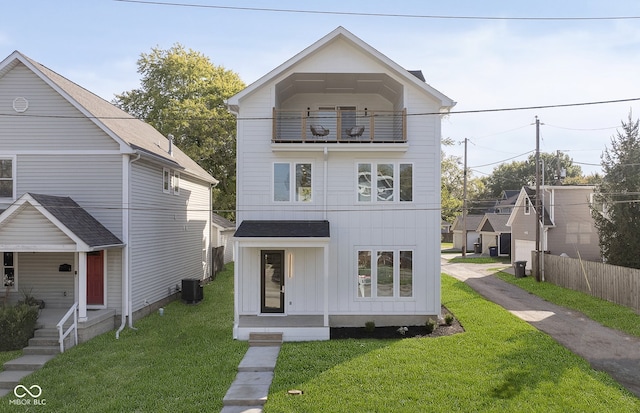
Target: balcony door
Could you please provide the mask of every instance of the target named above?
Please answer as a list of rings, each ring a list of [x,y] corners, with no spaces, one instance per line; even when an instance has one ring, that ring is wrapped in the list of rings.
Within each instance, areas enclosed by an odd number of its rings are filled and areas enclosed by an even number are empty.
[[[285,300],[284,293],[284,250],[261,250],[261,313],[284,313],[284,304]]]

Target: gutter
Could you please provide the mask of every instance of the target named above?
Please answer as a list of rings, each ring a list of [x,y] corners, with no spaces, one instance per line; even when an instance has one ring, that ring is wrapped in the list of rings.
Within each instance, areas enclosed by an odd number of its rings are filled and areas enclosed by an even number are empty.
[[[123,188],[125,187],[124,183],[126,183],[126,191],[123,191],[123,236],[125,244],[123,251],[122,291],[122,308],[121,315],[122,319],[121,324],[116,333],[116,339],[119,339],[119,335],[124,329],[128,318],[129,327],[133,329],[132,320],[131,299],[130,254],[129,252],[130,248],[129,236],[130,232],[130,201],[131,187],[130,178],[131,164],[141,158],[141,154],[136,151],[136,157],[129,160],[129,162],[123,165]]]

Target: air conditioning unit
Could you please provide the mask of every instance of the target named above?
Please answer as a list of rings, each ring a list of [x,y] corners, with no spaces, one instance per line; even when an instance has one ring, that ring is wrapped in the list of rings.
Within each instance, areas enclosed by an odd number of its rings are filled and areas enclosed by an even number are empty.
[[[182,279],[182,286],[181,297],[183,301],[189,304],[194,304],[200,302],[203,298],[203,288],[201,284],[201,280],[197,279]]]

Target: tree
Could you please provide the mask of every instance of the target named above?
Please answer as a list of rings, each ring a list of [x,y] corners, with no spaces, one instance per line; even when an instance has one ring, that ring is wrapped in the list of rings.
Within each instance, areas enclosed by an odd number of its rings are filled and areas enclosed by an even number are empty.
[[[132,115],[149,123],[166,136],[173,135],[177,146],[220,182],[212,194],[215,209],[228,218],[233,219],[235,211],[236,168],[235,119],[227,110],[225,100],[242,90],[245,86],[237,74],[220,66],[215,66],[206,56],[175,43],[168,51],[153,47],[150,54],[142,53],[137,63],[139,72],[142,76],[140,88],[125,92],[116,96],[113,103]]]
[[[448,155],[441,149],[441,216],[442,220],[452,223],[456,216],[461,213],[463,204],[463,191],[464,169],[460,157]],[[442,146],[452,146],[455,142],[450,138],[444,138],[442,141]]]
[[[627,122],[622,121],[622,131],[618,130],[615,136],[611,137],[611,148],[605,149],[601,158],[601,163],[604,174],[602,180],[596,187],[594,197],[595,201],[591,207],[592,214],[599,237],[599,241],[603,256],[609,264],[635,268],[640,268],[640,208],[640,149],[639,120],[633,122],[630,112]]]
[[[504,163],[495,168],[490,176],[483,178],[489,196],[494,197],[498,197],[503,190],[516,190],[525,185],[533,185],[535,181],[536,168],[535,163],[535,154],[531,154],[526,161],[514,161],[510,163]],[[543,172],[544,183],[549,185],[554,183],[558,168],[566,170],[566,179],[577,181],[577,178],[582,177],[582,170],[580,166],[573,164],[573,160],[568,155],[560,153],[555,154],[549,153],[540,153],[540,158],[543,164]]]

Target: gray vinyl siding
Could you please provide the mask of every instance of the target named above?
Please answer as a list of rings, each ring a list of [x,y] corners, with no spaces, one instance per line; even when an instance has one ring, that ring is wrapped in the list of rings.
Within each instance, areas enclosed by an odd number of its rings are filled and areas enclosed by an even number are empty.
[[[174,292],[183,278],[193,278],[202,279],[207,275],[203,266],[203,246],[209,245],[210,229],[210,193],[208,184],[196,181],[184,174],[180,176],[180,195],[162,192],[162,167],[142,160],[132,163],[132,201],[130,239],[132,290],[132,309],[136,311]],[[205,263],[209,263],[209,252],[205,258]]]
[[[56,250],[61,250],[67,248],[72,251],[75,250],[75,243],[66,235],[31,205],[27,205],[18,216],[11,220],[5,225],[0,232],[0,244],[5,245],[13,244],[27,248],[34,245],[49,245]]]
[[[73,252],[65,253],[28,253],[18,253],[17,266],[19,299],[22,299],[24,293],[28,293],[37,299],[44,300],[46,308],[69,308],[74,302],[74,271],[68,272],[59,272],[59,265],[64,263],[71,264],[73,269],[75,269]]]
[[[2,144],[2,151],[31,150],[35,148],[39,151],[49,150],[56,151],[97,150],[118,150],[118,145],[92,122],[53,89],[21,63],[0,78],[0,112],[16,116],[0,116],[0,140]],[[13,102],[16,97],[26,98],[29,103],[28,109],[22,114],[15,112],[13,108]]]

